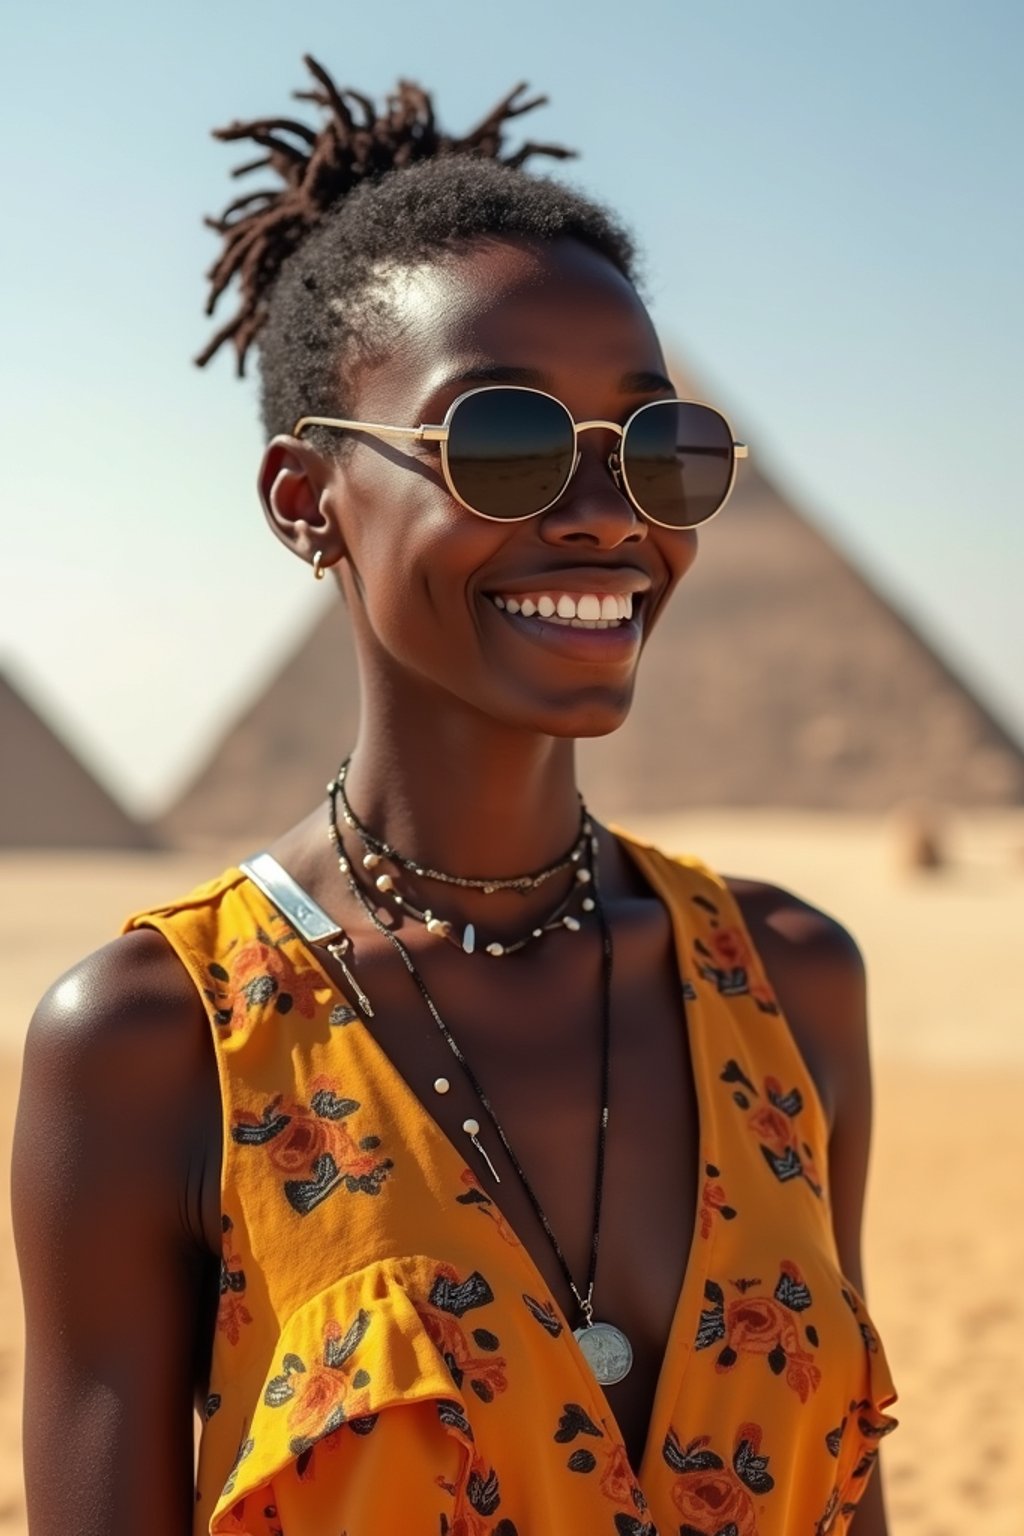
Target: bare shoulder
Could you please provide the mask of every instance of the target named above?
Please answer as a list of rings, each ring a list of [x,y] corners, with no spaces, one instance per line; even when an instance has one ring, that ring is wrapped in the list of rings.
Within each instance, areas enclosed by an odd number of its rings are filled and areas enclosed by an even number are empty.
[[[117,938],[82,960],[54,983],[37,1006],[26,1035],[16,1151],[33,1164],[37,1138],[46,1136],[48,1162],[81,1159],[99,1147],[98,1126],[108,1125],[127,1142],[133,1137],[138,1154],[160,1147],[164,1155],[151,1166],[165,1168],[169,1180],[191,1177],[202,1115],[213,1107],[217,1080],[204,1009],[185,969],[163,937],[153,930],[137,930]]]
[[[831,1126],[835,1125],[844,1086],[850,1084],[849,1063],[867,1052],[864,960],[854,937],[841,921],[794,893],[770,883],[729,876],[725,882],[737,902],[775,994],[816,1083]]]
[[[215,1246],[219,1241],[209,1130],[219,1110],[212,1046],[201,1003],[184,969],[160,934],[141,930],[112,941],[60,978],[41,1001],[29,1026],[12,1159],[13,1220],[25,1307],[26,1341],[24,1448],[29,1525],[40,1534],[74,1529],[84,1536],[119,1536],[142,1529],[155,1536],[187,1530],[192,1517],[192,1407],[205,1379],[216,1290]],[[54,1404],[59,1404],[60,1455],[54,1456]],[[110,1477],[111,1466],[133,1468],[133,1477]]]
[[[83,959],[53,983],[37,1007],[29,1033],[69,1047],[96,1044],[128,1027],[132,1032],[161,1028],[161,1023],[202,1009],[186,971],[166,940],[155,930],[142,928],[120,935]]]
[[[127,1074],[141,1085],[157,1084],[161,1076],[175,1078],[175,1065],[184,1064],[201,1035],[204,1018],[201,1002],[184,968],[165,939],[154,930],[141,929],[120,936],[83,959],[51,986],[36,1008],[28,1029],[25,1056],[26,1071],[60,1076],[73,1071],[79,1088],[116,1091],[116,1082]]]
[[[839,920],[795,893],[774,884],[740,877],[725,876],[728,888],[736,899],[753,937],[783,948],[790,953],[798,953],[811,962],[833,967],[844,966],[854,972],[862,966],[860,951],[851,933]]]

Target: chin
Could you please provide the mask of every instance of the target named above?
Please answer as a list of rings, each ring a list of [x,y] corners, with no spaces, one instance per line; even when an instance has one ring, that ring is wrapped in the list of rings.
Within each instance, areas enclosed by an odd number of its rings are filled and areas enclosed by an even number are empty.
[[[585,739],[610,735],[623,725],[630,712],[633,690],[631,685],[626,695],[598,690],[586,697],[576,697],[548,706],[532,724],[539,732],[558,738]]]

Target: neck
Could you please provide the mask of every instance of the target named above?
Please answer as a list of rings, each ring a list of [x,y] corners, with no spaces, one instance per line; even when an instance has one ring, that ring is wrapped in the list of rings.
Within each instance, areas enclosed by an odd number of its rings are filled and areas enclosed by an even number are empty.
[[[575,778],[574,742],[503,726],[456,702],[404,690],[400,702],[380,687],[365,691],[359,730],[346,782],[348,799],[362,823],[405,855],[448,873],[464,876],[509,877],[545,867],[570,848],[579,826],[579,806]]]

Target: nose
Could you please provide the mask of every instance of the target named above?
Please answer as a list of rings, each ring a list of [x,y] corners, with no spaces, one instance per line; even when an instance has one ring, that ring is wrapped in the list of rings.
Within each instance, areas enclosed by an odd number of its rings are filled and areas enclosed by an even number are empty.
[[[545,541],[558,545],[585,545],[593,548],[614,549],[625,543],[640,543],[647,537],[647,526],[622,489],[618,450],[621,432],[610,423],[608,430],[595,431],[589,441],[578,440],[577,458],[568,484],[557,502],[540,519],[540,534]]]

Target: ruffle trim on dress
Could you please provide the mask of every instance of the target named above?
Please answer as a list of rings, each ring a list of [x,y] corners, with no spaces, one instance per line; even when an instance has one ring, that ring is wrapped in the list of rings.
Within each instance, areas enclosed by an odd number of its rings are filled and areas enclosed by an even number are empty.
[[[848,1414],[835,1434],[840,1464],[832,1513],[836,1523],[827,1525],[827,1531],[846,1529],[845,1525],[838,1523],[841,1517],[850,1519],[872,1475],[881,1441],[897,1427],[900,1420],[886,1411],[899,1398],[883,1345],[872,1322],[863,1298],[853,1285],[843,1277],[844,1293],[859,1327],[866,1353],[868,1368],[868,1388],[865,1396],[850,1402]]]
[[[467,1475],[472,1458],[473,1434],[453,1371],[425,1322],[423,1302],[438,1289],[439,1262],[419,1255],[378,1261],[324,1289],[292,1314],[282,1328],[268,1373],[256,1399],[243,1415],[248,1427],[211,1516],[209,1530],[217,1536],[264,1536],[276,1529],[274,1485],[284,1477],[307,1477],[312,1459],[321,1447],[348,1452],[329,1461],[349,1478],[362,1438],[381,1433],[381,1418],[398,1410],[422,1416],[416,1433],[437,1438],[437,1471],[452,1470],[452,1494]]]

